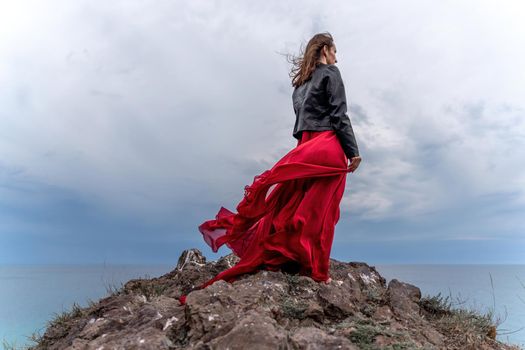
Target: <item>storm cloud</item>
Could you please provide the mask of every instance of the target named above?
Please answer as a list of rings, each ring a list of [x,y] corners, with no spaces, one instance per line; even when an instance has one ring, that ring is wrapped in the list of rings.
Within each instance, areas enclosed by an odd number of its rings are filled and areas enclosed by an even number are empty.
[[[403,262],[493,262],[524,263],[525,235],[525,71],[521,68],[525,59],[525,7],[521,2],[469,1],[271,1],[257,2],[235,1],[56,1],[3,1],[0,14],[0,263],[109,262],[174,263],[183,249],[198,247],[211,259],[229,252],[224,247],[215,255],[204,242],[196,226],[214,217],[221,205],[234,211],[248,183],[297,145],[291,134],[295,119],[291,102],[292,89],[286,53],[296,54],[313,34],[329,30],[336,40],[338,64],[344,80],[351,118],[363,161],[357,171],[348,175],[332,257],[374,263]],[[430,244],[440,248],[422,254]]]

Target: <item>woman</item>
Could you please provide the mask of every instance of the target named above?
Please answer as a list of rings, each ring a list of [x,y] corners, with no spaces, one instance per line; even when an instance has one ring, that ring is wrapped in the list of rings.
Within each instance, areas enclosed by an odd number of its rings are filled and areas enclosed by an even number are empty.
[[[270,169],[256,176],[252,184],[245,186],[244,197],[237,207],[237,215],[222,206],[215,219],[204,222],[198,227],[204,238],[215,253],[224,243],[241,259],[236,265],[218,274],[210,280],[193,289],[201,289],[221,279],[231,283],[240,275],[264,269],[275,271],[279,270],[309,276],[316,281],[327,283],[331,281],[329,274],[329,260],[335,227],[340,215],[339,205],[344,192],[347,172],[355,172],[361,161],[350,120],[346,113],[347,109],[344,85],[336,63],[336,46],[330,33],[318,33],[311,38],[302,56],[292,60],[294,67],[291,72],[292,84],[295,88],[292,97],[296,120],[292,136],[298,139],[297,146],[284,156]],[[180,303],[185,304],[186,294],[179,297]]]

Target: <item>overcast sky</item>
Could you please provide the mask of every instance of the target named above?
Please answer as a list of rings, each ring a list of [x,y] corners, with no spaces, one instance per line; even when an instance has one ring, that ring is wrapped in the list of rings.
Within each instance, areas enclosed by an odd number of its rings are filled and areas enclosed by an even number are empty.
[[[292,88],[285,53],[296,54],[314,33],[328,31],[335,37],[339,70],[344,80],[352,123],[363,160],[358,170],[348,175],[331,257],[341,260],[376,263],[525,263],[525,24],[525,5],[520,1],[211,1],[3,1],[0,6],[0,263],[175,263],[183,249],[198,248],[211,260],[231,252],[225,245],[215,255],[204,242],[196,226],[215,217],[221,205],[234,211],[247,184],[297,145],[291,134],[295,119],[291,102]]]

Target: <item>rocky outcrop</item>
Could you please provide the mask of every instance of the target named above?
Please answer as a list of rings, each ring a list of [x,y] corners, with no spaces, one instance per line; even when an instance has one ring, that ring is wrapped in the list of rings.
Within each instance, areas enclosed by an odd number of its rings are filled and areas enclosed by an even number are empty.
[[[33,349],[231,349],[483,349],[518,349],[495,340],[496,328],[487,317],[451,308],[438,297],[422,297],[418,287],[393,279],[386,286],[386,281],[374,267],[362,262],[342,262],[331,259],[330,273],[332,280],[329,284],[318,283],[308,277],[264,270],[242,276],[231,284],[221,280],[201,290],[188,293],[185,305],[180,305],[178,297],[236,263],[239,259],[233,253],[216,261],[208,262],[198,249],[191,249],[183,252],[174,271],[158,278],[130,280],[119,290],[85,308],[78,307],[52,321]]]

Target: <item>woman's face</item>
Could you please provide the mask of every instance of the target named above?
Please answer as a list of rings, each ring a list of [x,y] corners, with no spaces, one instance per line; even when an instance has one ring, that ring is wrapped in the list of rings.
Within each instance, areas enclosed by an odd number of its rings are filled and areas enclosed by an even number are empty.
[[[337,52],[335,44],[331,47],[325,46],[324,49],[325,56],[326,58],[327,64],[333,64],[337,63],[336,52]]]

